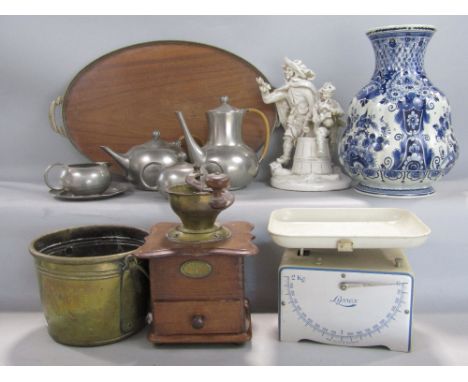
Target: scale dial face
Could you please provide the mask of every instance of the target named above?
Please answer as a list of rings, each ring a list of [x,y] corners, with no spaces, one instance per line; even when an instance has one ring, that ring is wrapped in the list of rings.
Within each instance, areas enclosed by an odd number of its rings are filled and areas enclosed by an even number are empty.
[[[413,286],[413,276],[405,273],[384,273],[349,270],[302,268],[281,268],[280,273],[280,291],[279,324],[281,341],[293,341],[308,340],[330,344],[352,346],[384,346],[392,350],[410,352],[411,342],[412,294]]]

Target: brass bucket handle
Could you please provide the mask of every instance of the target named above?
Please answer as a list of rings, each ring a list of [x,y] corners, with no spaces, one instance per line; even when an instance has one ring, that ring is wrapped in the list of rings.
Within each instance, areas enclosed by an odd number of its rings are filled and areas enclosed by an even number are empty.
[[[139,271],[149,280],[150,278],[148,273],[138,262],[138,260],[132,253],[124,258],[123,263],[121,270],[123,272],[133,267],[137,269]]]
[[[131,333],[134,329],[134,318],[128,315],[126,301],[125,297],[129,297],[124,295],[124,291],[128,290],[129,286],[125,287],[125,279],[130,280],[134,287],[138,284],[133,273],[132,273],[126,277],[126,272],[130,272],[134,269],[142,274],[149,280],[149,276],[146,270],[138,263],[138,260],[132,253],[124,258],[121,262],[120,272],[120,329],[122,333]],[[149,300],[146,303],[146,310],[145,314],[149,313],[148,312]]]

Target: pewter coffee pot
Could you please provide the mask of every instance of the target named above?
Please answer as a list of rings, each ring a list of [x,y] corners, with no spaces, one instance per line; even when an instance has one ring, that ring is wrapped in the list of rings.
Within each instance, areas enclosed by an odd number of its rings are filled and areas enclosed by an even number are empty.
[[[186,160],[186,155],[181,148],[180,141],[168,142],[161,139],[159,131],[154,131],[152,140],[140,145],[132,147],[126,154],[120,154],[105,146],[100,146],[103,150],[109,154],[126,172],[127,179],[139,189],[152,191],[157,190],[157,186],[148,186],[148,183],[152,183],[148,179],[155,181],[158,179],[160,173],[164,168],[169,167]],[[160,166],[154,166],[145,171],[142,170],[147,164],[153,162],[157,162]],[[143,175],[146,181],[142,182]]]
[[[251,108],[247,109],[238,109],[228,104],[229,99],[226,95],[220,98],[221,102],[221,106],[207,112],[209,128],[209,134],[207,143],[202,148],[196,143],[189,130],[182,114],[179,110],[176,113],[182,129],[185,139],[189,156],[192,162],[199,166],[207,165],[205,167],[211,172],[222,170],[225,174],[229,176],[231,183],[230,189],[233,190],[242,188],[248,185],[257,174],[260,162],[262,161],[268,150],[270,135],[270,129],[268,121],[265,115],[259,110]],[[253,112],[259,115],[262,119],[264,123],[266,132],[266,137],[262,153],[259,158],[253,150],[243,142],[242,135],[242,124],[243,118],[246,112]]]

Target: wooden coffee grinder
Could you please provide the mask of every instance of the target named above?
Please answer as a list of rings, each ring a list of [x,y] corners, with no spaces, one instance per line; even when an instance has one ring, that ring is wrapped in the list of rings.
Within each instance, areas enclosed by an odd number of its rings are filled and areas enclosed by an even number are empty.
[[[176,343],[242,343],[250,340],[252,334],[249,306],[244,290],[244,257],[258,254],[258,249],[252,242],[252,225],[246,222],[232,222],[221,225],[215,224],[216,218],[221,211],[232,205],[235,197],[228,191],[229,179],[225,174],[211,174],[202,176],[197,172],[188,176],[185,184],[173,186],[168,191],[171,207],[181,220],[183,224],[169,223],[159,223],[153,226],[145,243],[136,253],[137,258],[149,259],[151,295],[152,323],[148,339],[155,344]]]

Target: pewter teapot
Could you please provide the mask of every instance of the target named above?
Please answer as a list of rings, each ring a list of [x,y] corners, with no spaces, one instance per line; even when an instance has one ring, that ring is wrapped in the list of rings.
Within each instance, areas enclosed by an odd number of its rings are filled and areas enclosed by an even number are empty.
[[[142,182],[143,175],[147,179],[157,180],[161,171],[165,168],[172,166],[180,162],[185,161],[186,155],[181,148],[180,141],[168,142],[161,139],[159,131],[154,131],[152,140],[143,144],[132,147],[126,154],[120,154],[105,146],[100,146],[103,150],[109,154],[126,172],[127,179],[138,188],[144,190],[157,190],[157,188],[148,185],[149,181]],[[143,171],[144,166],[152,162],[156,162],[160,166],[154,166],[146,171]]]
[[[220,98],[221,106],[207,112],[209,132],[207,143],[202,148],[196,143],[189,130],[182,114],[179,110],[176,113],[182,129],[187,147],[188,154],[192,162],[199,166],[206,165],[207,169],[213,168],[209,172],[222,170],[222,172],[229,176],[231,183],[230,189],[233,190],[242,188],[248,185],[258,173],[259,164],[267,153],[270,139],[270,129],[268,121],[265,115],[259,110],[251,108],[247,109],[238,109],[228,104],[229,99],[226,95]],[[259,115],[263,120],[266,132],[266,137],[262,153],[259,158],[253,150],[243,142],[242,135],[242,124],[243,118],[246,112],[253,112]]]

